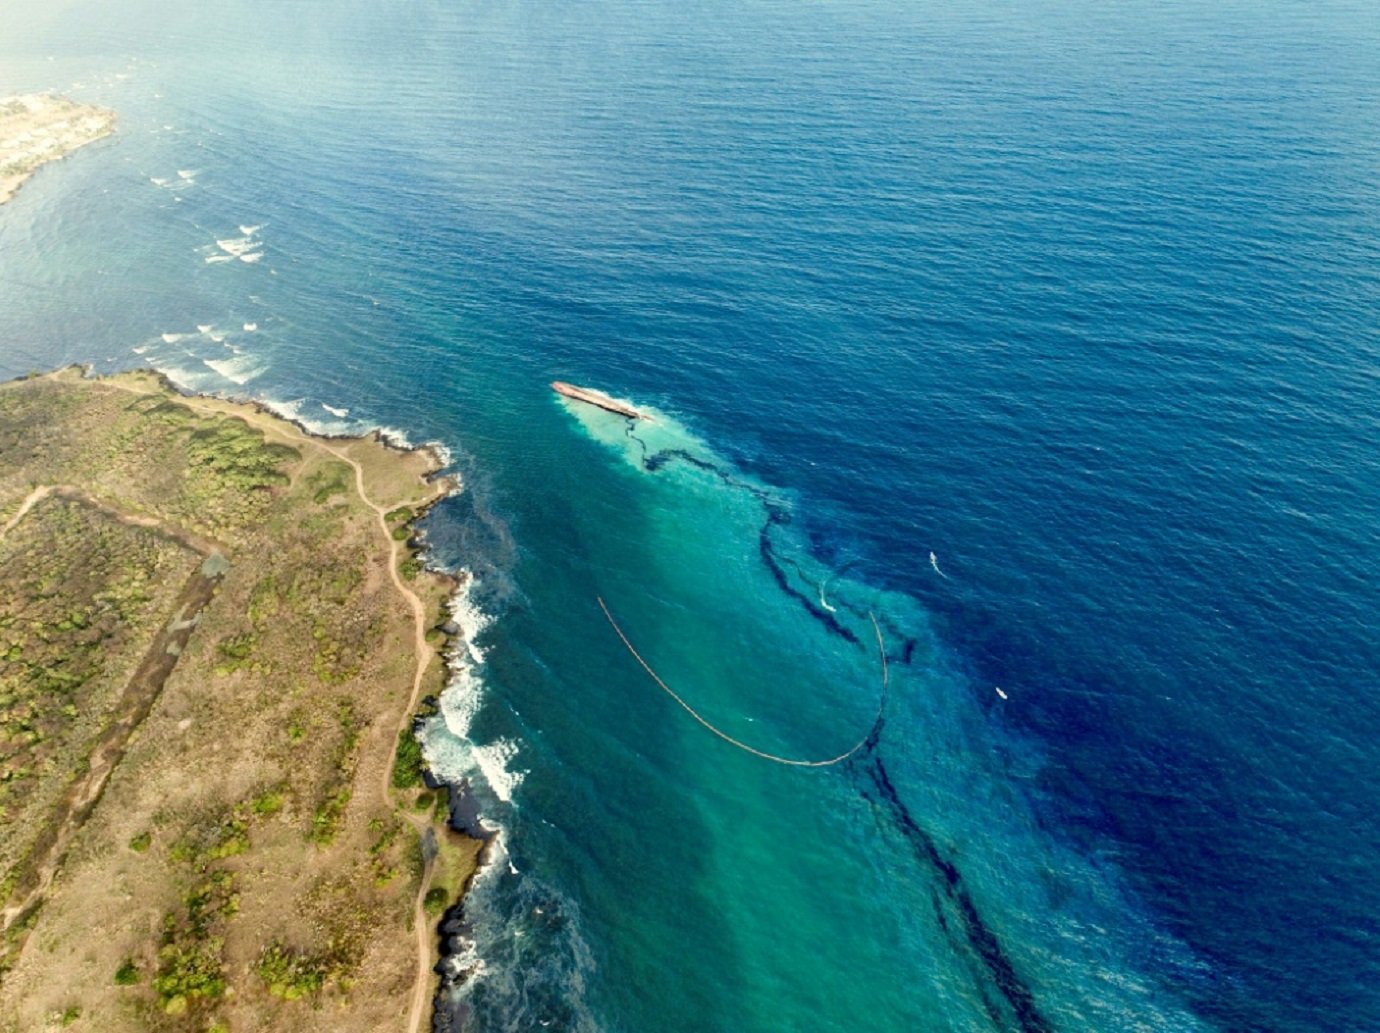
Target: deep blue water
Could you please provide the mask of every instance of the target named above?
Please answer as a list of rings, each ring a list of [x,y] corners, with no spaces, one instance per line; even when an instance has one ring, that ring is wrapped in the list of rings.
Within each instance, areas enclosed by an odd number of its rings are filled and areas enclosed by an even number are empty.
[[[1380,380],[1380,18],[1373,4],[960,3],[359,2],[11,4],[0,27],[0,93],[52,87],[120,109],[121,133],[38,175],[0,215],[0,375],[77,360],[103,369],[153,363],[190,388],[250,395],[333,429],[381,424],[452,447],[470,488],[432,520],[436,560],[475,571],[476,651],[426,741],[438,769],[471,782],[504,848],[468,903],[482,973],[457,988],[475,1029],[746,1030],[1380,1029],[1380,763],[1377,396]],[[879,687],[868,612],[883,626],[893,676],[884,727],[871,749],[834,769],[788,770],[727,747],[690,720],[636,666],[598,610],[598,594],[668,682],[734,736],[785,756],[830,756],[868,731]],[[546,386],[555,377],[600,386],[658,410],[651,429],[557,405]]]

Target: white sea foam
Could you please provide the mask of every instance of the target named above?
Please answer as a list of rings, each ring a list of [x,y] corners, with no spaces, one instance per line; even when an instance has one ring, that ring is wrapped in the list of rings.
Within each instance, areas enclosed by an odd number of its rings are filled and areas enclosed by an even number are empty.
[[[238,228],[243,235],[247,237],[251,237],[257,233],[262,228],[262,224],[259,225],[247,226],[241,224]]]
[[[216,264],[233,261],[235,256],[229,255],[217,255],[213,254],[205,257],[205,264]]]
[[[328,421],[313,417],[307,412],[315,412],[315,406],[308,408],[308,400],[303,397],[289,400],[281,400],[261,398],[260,402],[271,411],[283,418],[297,423],[311,433],[326,436],[335,436],[361,433],[361,428],[357,425],[341,421]]]
[[[247,236],[237,238],[216,239],[216,243],[219,248],[228,254],[238,257],[260,246],[258,242]]]
[[[350,418],[352,410],[347,407],[339,407],[320,401],[310,404],[306,398],[285,400],[261,399],[263,405],[283,417],[297,422],[311,432],[335,436],[342,435],[363,436],[374,432],[388,445],[401,449],[411,449],[415,447],[405,432],[394,427],[371,423],[365,420]],[[444,468],[453,462],[453,451],[440,440],[427,441],[425,446],[433,451]],[[311,414],[319,407],[335,419],[325,420]],[[459,485],[459,479],[453,473],[448,476]]]
[[[187,334],[177,333],[164,333],[160,335],[164,342],[170,344],[176,343],[188,336]]]
[[[197,329],[200,333],[205,334],[209,333],[214,325],[212,324],[198,324]]]
[[[148,345],[138,346],[132,348],[132,352],[137,355],[143,355],[148,349]]]
[[[311,430],[311,426],[302,418],[301,409],[305,402],[305,398],[283,400],[275,399],[261,399],[261,403],[269,410],[282,418],[300,423]]]
[[[204,364],[215,371],[227,380],[239,385],[247,383],[261,374],[266,367],[253,355],[242,354],[229,359],[217,359],[203,360]]]
[[[511,768],[519,747],[512,740],[501,738],[489,743],[475,743],[470,737],[473,721],[483,703],[485,692],[483,673],[485,656],[476,639],[493,620],[474,603],[473,595],[477,581],[468,574],[463,586],[450,601],[449,613],[461,632],[447,654],[451,677],[440,697],[440,720],[429,722],[422,733],[424,752],[433,771],[444,781],[454,785],[467,778],[486,787],[502,802],[510,804],[526,773]]]
[[[151,177],[150,180],[152,184],[161,188],[169,186],[171,181],[169,179],[161,177]]]
[[[485,864],[476,874],[466,893],[466,899],[473,905],[492,894],[495,882],[505,868],[516,874],[507,845],[507,831],[500,826],[494,830],[485,851]],[[471,935],[463,934],[458,937],[460,949],[443,960],[446,976],[453,981],[463,979],[466,986],[471,989],[477,981],[482,980],[488,970],[485,961],[478,951],[478,941]]]
[[[180,389],[188,392],[199,393],[213,392],[223,387],[223,382],[217,374],[204,368],[194,369],[163,363],[155,363],[155,369]]]
[[[263,251],[259,251],[241,254],[237,256],[242,262],[249,263],[255,263],[259,261],[263,258]]]
[[[413,448],[411,441],[404,432],[396,428],[385,426],[379,426],[374,429],[384,442],[396,448],[409,450]]]
[[[518,753],[517,745],[508,739],[498,739],[494,743],[483,745],[470,745],[475,762],[492,791],[505,803],[511,803],[513,793],[525,777],[525,772],[510,770],[508,766]]]
[[[424,445],[434,453],[440,465],[441,469],[445,469],[449,467],[453,464],[454,458],[452,450],[445,444],[438,440],[428,440]]]
[[[179,178],[186,182],[193,182],[197,174],[196,170],[177,170],[177,174]]]
[[[242,329],[246,332],[253,332],[257,331],[258,327],[257,323],[251,322],[245,322]]]
[[[596,962],[583,933],[579,904],[536,875],[521,874],[508,849],[506,830],[498,828],[486,849],[485,866],[477,873],[465,896],[466,929],[450,941],[454,952],[445,961],[443,995],[451,1007],[470,997],[482,984],[491,1003],[510,1020],[511,1028],[535,1029],[552,1024],[548,1003],[557,1001],[568,1017],[561,1025],[573,1033],[596,1033],[601,1028],[584,1001]],[[485,956],[495,958],[496,964],[486,964]]]
[[[474,579],[468,576],[465,584],[450,600],[447,607],[450,617],[461,630],[460,638],[452,652],[462,649],[469,662],[476,666],[482,665],[486,658],[477,641],[478,636],[493,624],[493,617],[478,607],[473,600]]]

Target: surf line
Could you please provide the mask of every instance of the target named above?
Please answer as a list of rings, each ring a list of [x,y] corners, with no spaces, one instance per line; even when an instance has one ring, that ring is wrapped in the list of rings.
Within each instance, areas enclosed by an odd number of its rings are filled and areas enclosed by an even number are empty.
[[[700,724],[720,739],[743,751],[763,759],[787,766],[817,768],[832,766],[848,759],[865,747],[875,744],[878,732],[883,722],[889,688],[889,674],[888,663],[880,627],[874,615],[869,613],[874,629],[880,658],[882,684],[877,713],[867,734],[848,750],[836,756],[821,760],[811,760],[787,758],[760,750],[737,739],[712,724],[671,688],[661,678],[636,649],[614,618],[603,598],[596,595],[596,599],[607,620],[624,645],[655,683]]]

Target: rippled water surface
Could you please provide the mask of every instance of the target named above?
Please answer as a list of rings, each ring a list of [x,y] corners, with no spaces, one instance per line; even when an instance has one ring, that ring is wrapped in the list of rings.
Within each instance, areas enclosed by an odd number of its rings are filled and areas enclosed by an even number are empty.
[[[119,109],[120,132],[33,179],[0,214],[0,375],[76,361],[107,369],[153,364],[190,389],[248,395],[331,431],[380,426],[450,446],[470,489],[431,519],[435,560],[476,574],[459,616],[476,635],[425,741],[436,770],[470,785],[501,844],[467,904],[475,976],[451,990],[451,1012],[473,1030],[1303,1030],[1380,1028],[1380,765],[1377,394],[1380,382],[1380,19],[1371,3],[863,3],[470,2],[17,2],[0,21],[0,93],[52,88]],[[599,607],[601,596],[628,640],[684,702],[728,736],[782,758],[830,758],[873,730],[868,747],[832,768],[788,768],[732,747],[697,723],[641,669]],[[597,385],[651,409],[656,422],[637,424],[554,398],[554,378]],[[873,615],[890,671],[883,722],[873,726],[882,685]]]

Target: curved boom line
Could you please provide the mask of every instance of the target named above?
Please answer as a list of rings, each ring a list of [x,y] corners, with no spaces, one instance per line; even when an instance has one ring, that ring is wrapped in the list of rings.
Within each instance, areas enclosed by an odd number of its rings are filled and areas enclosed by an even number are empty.
[[[760,750],[737,739],[712,724],[666,684],[636,649],[613,617],[603,598],[595,596],[606,618],[624,645],[655,683],[700,724],[719,738],[743,751],[763,759],[787,766],[819,768],[838,764],[855,754],[870,742],[883,719],[889,688],[889,671],[882,634],[874,614],[868,612],[876,637],[881,667],[882,687],[877,714],[867,734],[848,750],[832,758],[821,760],[807,760],[786,758]]]

